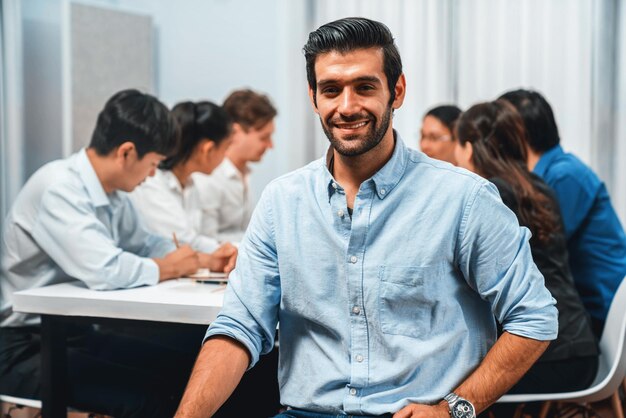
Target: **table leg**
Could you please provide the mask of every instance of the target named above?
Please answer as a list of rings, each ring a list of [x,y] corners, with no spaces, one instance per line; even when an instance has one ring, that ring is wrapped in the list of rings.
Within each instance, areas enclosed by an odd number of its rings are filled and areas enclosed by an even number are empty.
[[[41,384],[42,418],[65,418],[67,415],[67,356],[66,347],[67,345],[65,327],[64,321],[60,317],[52,315],[42,315],[42,319],[41,330],[42,334],[41,347],[42,352],[41,355],[42,362],[41,367]]]

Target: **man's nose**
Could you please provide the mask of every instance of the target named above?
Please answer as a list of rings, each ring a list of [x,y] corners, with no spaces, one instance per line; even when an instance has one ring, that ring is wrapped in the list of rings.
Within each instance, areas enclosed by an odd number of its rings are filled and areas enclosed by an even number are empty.
[[[343,91],[339,99],[340,99],[338,108],[338,112],[343,115],[351,115],[358,112],[358,108],[359,104],[357,95],[350,89],[345,88]]]

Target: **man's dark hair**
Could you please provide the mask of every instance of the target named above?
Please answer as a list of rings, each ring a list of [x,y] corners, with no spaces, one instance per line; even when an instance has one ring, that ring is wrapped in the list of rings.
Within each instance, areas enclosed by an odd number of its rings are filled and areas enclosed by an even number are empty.
[[[176,122],[165,105],[153,96],[133,89],[129,89],[118,92],[107,101],[103,109],[99,114],[89,147],[95,150],[98,155],[105,156],[125,142],[132,142],[135,146],[139,158],[150,152],[156,153],[167,156],[174,152],[178,144],[179,129]]]
[[[382,23],[365,18],[353,17],[339,20],[325,24],[309,34],[308,40],[303,49],[306,61],[306,67],[308,83],[314,94],[314,99],[316,103],[316,87],[317,83],[315,71],[315,64],[318,55],[334,51],[345,53],[358,49],[377,47],[381,48],[383,52],[383,67],[391,97],[389,104],[395,100],[395,86],[402,72],[402,64],[400,54],[395,44],[394,39],[388,27]]]
[[[544,153],[560,143],[560,138],[557,125],[555,119],[551,106],[541,94],[535,91],[521,89],[505,92],[500,98],[510,102],[517,110],[523,119],[527,133],[527,140],[531,149],[539,153]]]
[[[440,121],[443,125],[447,127],[449,131],[453,134],[454,132],[455,124],[459,117],[462,112],[460,108],[454,105],[442,105],[435,107],[428,110],[424,117],[431,116],[435,118]]]
[[[175,105],[172,110],[172,114],[178,123],[181,132],[180,141],[180,145],[176,153],[162,162],[161,161],[160,168],[170,170],[177,165],[185,162],[189,159],[199,143],[204,140],[209,140],[213,142],[217,145],[230,135],[231,127],[231,120],[227,112],[220,106],[208,101],[205,101],[196,103],[188,101]]]
[[[233,91],[224,101],[223,107],[230,116],[233,122],[239,124],[247,131],[251,129],[258,129],[264,126],[272,120],[277,115],[277,111],[267,96],[248,89]]]

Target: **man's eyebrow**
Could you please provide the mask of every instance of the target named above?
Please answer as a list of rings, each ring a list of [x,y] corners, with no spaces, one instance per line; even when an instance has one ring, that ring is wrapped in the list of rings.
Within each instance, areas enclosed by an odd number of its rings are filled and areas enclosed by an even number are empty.
[[[368,82],[378,84],[382,84],[380,78],[373,76],[361,76],[348,81],[349,83],[362,82]],[[325,86],[339,83],[339,80],[335,79],[324,79],[317,82],[317,87],[321,87]]]

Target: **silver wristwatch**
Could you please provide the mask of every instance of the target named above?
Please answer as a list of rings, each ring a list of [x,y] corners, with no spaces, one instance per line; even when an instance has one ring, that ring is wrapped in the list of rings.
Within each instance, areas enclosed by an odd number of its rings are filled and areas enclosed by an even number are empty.
[[[448,402],[450,415],[453,418],[476,418],[475,409],[471,402],[463,398],[452,392],[443,398]]]

